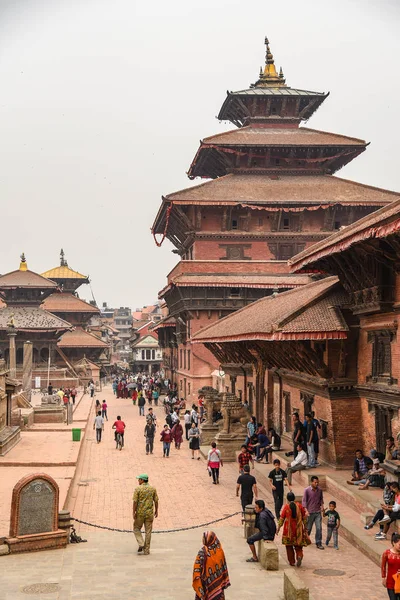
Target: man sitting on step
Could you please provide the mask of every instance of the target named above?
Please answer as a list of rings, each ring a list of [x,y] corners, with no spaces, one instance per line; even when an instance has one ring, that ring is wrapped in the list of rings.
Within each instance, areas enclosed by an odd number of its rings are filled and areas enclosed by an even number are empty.
[[[307,467],[308,458],[307,454],[304,449],[300,442],[297,446],[297,455],[295,459],[291,463],[287,470],[287,479],[289,484],[292,485],[292,474],[297,471],[303,470]]]

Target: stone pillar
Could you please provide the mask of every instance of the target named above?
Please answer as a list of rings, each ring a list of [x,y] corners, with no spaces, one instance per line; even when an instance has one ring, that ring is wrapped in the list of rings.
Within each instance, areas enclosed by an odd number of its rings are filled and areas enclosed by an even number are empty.
[[[9,344],[9,374],[11,379],[16,379],[16,343],[15,345],[16,332],[13,330],[8,330]]]
[[[22,384],[22,388],[25,395],[29,402],[31,401],[32,375],[33,363],[32,364],[33,350],[33,346],[32,342],[28,341],[24,343],[23,350],[23,363]]]

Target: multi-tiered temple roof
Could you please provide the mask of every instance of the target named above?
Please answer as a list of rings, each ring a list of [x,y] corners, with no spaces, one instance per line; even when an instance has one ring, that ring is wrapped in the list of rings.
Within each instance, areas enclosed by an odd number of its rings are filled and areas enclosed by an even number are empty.
[[[153,233],[162,235],[170,240],[182,255],[203,234],[200,212],[191,212],[191,206],[223,206],[250,211],[249,216],[256,210],[264,210],[277,213],[281,211],[303,213],[307,211],[321,209],[325,211],[324,224],[320,231],[324,237],[333,229],[346,225],[393,200],[393,195],[387,191],[338,178],[332,175],[364,151],[368,144],[361,139],[299,126],[302,121],[308,120],[329,94],[289,88],[281,71],[277,72],[269,44],[266,38],[266,62],[256,83],[245,90],[228,93],[217,118],[232,122],[236,129],[204,138],[188,171],[189,178],[208,178],[212,181],[165,196],[153,226]],[[303,239],[306,229],[306,221],[303,225]],[[294,254],[302,247],[293,247]]]

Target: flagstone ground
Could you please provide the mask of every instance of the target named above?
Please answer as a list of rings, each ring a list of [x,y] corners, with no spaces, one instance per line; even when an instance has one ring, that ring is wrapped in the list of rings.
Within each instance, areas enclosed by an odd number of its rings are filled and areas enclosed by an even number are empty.
[[[105,426],[103,441],[97,445],[93,429],[94,409],[92,408],[82,445],[74,481],[68,493],[66,506],[74,517],[94,524],[123,529],[132,529],[132,493],[137,484],[136,475],[145,472],[149,474],[151,484],[156,486],[160,499],[160,514],[154,525],[155,530],[195,526],[236,512],[241,509],[235,491],[238,465],[230,463],[223,466],[220,486],[212,486],[204,460],[191,460],[186,441],[180,451],[172,449],[170,459],[163,459],[158,434],[153,455],[145,456],[144,419],[129,400],[115,399],[109,387],[96,397],[107,400],[109,407],[109,419]],[[201,542],[202,528],[182,532],[153,535],[150,557],[138,556],[136,544],[132,534],[106,531],[79,524],[77,530],[89,543],[69,546],[66,550],[0,558],[0,581],[6,593],[5,600],[30,597],[20,591],[24,585],[41,582],[58,582],[61,589],[56,593],[37,596],[51,600],[134,598],[175,599],[192,598],[191,575],[194,558]],[[321,552],[312,545],[306,549],[304,563],[298,573],[310,587],[314,598],[357,600],[384,600],[388,595],[381,585],[379,568],[344,540],[340,538],[340,550],[327,549]],[[245,563],[249,554],[243,535],[239,514],[210,527],[216,531],[224,546],[233,584],[226,594],[227,600],[250,598],[281,598],[283,569],[288,568],[284,551],[278,538],[280,553],[280,571],[276,573],[262,571],[259,566]],[[125,448],[120,452],[115,449],[111,426],[118,414],[127,423]],[[317,576],[314,569],[326,568],[344,571],[342,576]],[[260,496],[272,505],[270,491],[260,486]],[[163,409],[159,406],[156,410],[160,428],[163,421]],[[53,449],[49,446],[46,454],[51,455]],[[382,551],[389,545],[382,542]]]

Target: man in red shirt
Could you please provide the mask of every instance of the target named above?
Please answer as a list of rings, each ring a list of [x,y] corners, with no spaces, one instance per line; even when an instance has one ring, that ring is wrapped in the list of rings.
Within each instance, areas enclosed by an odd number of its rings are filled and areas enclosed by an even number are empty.
[[[121,420],[121,416],[117,416],[117,419],[112,426],[112,428],[116,430],[115,433],[115,441],[117,441],[117,434],[120,433],[122,437],[122,447],[124,444],[124,431],[126,427],[125,423]]]

